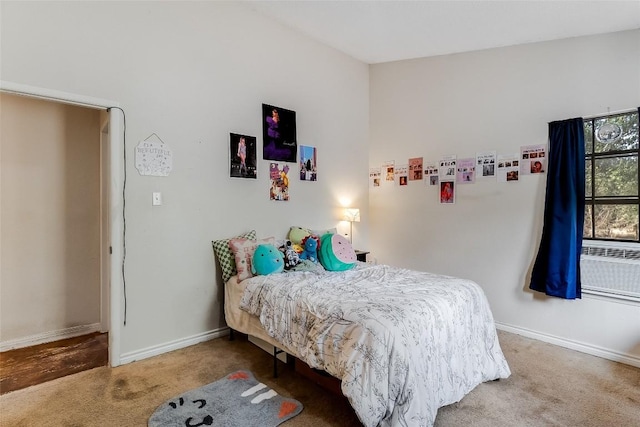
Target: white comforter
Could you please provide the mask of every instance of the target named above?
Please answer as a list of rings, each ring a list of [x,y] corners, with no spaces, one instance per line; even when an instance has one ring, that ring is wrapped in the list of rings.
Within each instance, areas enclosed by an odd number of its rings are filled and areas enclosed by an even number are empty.
[[[342,390],[365,426],[431,426],[435,420],[438,408],[459,401],[481,382],[509,377],[510,371],[499,344],[491,311],[482,289],[476,284],[467,280],[386,266],[359,263],[355,269],[345,272],[331,272],[321,273],[301,272],[260,276],[249,279],[241,303],[241,308],[259,317],[268,334],[289,348],[312,367],[322,369],[342,380]]]

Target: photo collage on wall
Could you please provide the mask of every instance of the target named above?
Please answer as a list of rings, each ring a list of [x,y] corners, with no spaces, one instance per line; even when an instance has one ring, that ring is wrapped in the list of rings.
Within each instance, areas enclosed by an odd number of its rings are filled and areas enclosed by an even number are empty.
[[[299,181],[318,181],[317,147],[297,145],[296,112],[291,110],[263,103],[261,109],[262,115],[263,141],[262,160],[269,160],[269,199],[275,201],[290,201],[289,179],[291,166],[286,163],[299,163]],[[257,137],[231,132],[229,138],[229,177],[234,178],[241,178],[258,179]]]
[[[489,181],[511,183],[518,182],[522,175],[544,174],[547,167],[547,144],[536,145],[522,146],[519,154],[499,154],[495,151],[476,152],[475,157],[463,158],[458,159],[456,155],[443,156],[439,161],[424,161],[424,157],[415,157],[407,159],[407,164],[396,165],[396,160],[385,161],[380,165],[369,169],[370,188],[380,188],[386,184],[393,183],[397,186],[406,186],[413,181],[424,181],[427,186],[439,188],[438,197],[440,204],[456,204],[456,195],[459,185],[475,184],[480,181]]]

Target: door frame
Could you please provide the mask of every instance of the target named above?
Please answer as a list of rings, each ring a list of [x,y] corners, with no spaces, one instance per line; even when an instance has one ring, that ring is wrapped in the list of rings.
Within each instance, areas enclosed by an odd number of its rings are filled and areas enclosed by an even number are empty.
[[[123,316],[122,308],[124,263],[124,180],[126,164],[124,162],[124,118],[118,102],[76,94],[0,80],[0,91],[9,94],[24,96],[107,111],[109,115],[108,122],[108,142],[109,146],[108,177],[110,182],[108,188],[108,221],[109,237],[111,244],[111,253],[109,261],[109,272],[108,291],[102,288],[106,284],[101,284],[101,324],[109,326],[109,364],[114,367],[120,365],[121,327]],[[109,297],[107,302],[109,311],[102,309],[106,307],[103,295],[108,292]],[[104,257],[101,257],[101,270],[103,267]],[[101,168],[105,161],[101,155]]]
[[[109,234],[110,220],[109,206],[110,204],[110,182],[109,175],[110,155],[109,150],[110,146],[109,137],[109,113],[101,111],[100,116],[100,215],[101,219],[100,224],[100,303],[100,324],[101,332],[105,332],[109,331],[109,323],[110,277],[110,266],[111,238]]]

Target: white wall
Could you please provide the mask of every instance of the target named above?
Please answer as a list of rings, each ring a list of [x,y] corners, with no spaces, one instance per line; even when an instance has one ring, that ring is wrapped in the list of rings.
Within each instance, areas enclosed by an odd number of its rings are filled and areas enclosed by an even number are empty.
[[[100,164],[99,111],[7,94],[0,94],[1,209],[2,223],[0,242],[2,249],[0,259],[0,335],[2,342],[23,340],[73,328],[100,323]]]
[[[424,156],[425,160],[437,161],[444,155],[455,154],[460,158],[473,157],[477,151],[494,150],[504,154],[518,153],[520,145],[547,144],[548,122],[638,107],[640,103],[640,30],[376,65],[370,67],[370,166],[374,167],[389,159],[404,164],[409,157]],[[437,191],[421,182],[410,182],[407,187],[384,186],[370,190],[370,248],[380,262],[464,277],[477,281],[484,289],[490,301],[496,321],[507,329],[640,365],[640,306],[584,295],[582,300],[568,301],[546,297],[528,290],[530,273],[541,235],[546,176],[523,176],[518,183],[485,182],[458,186],[456,205],[439,205]]]
[[[255,228],[261,238],[270,235],[283,237],[291,224],[322,228],[339,225],[340,200],[345,199],[363,210],[359,231],[367,228],[368,67],[338,52],[311,41],[238,4],[215,2],[76,2],[2,3],[1,8],[1,80],[120,102],[126,113],[127,180],[126,185],[126,262],[127,324],[122,328],[121,353],[129,355],[224,327],[222,284],[215,269],[211,241]],[[318,147],[319,182],[299,182],[292,164],[291,202],[269,202],[268,162],[260,160],[258,180],[228,179],[228,141],[230,132],[257,136],[261,148],[262,134],[261,107],[262,102],[287,108],[297,112],[298,143]],[[133,148],[154,132],[172,149],[174,170],[169,177],[142,177],[135,171]],[[164,206],[151,206],[151,193],[162,192]],[[367,235],[354,236],[367,247]]]

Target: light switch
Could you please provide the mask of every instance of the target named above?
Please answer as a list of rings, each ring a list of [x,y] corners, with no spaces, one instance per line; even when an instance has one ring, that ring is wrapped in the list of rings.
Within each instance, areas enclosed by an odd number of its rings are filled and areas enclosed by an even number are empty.
[[[152,205],[154,206],[158,206],[162,205],[162,197],[160,192],[153,192],[152,197]]]

